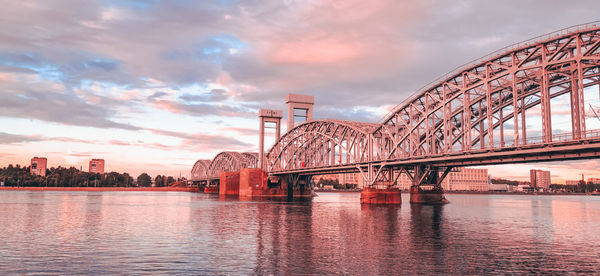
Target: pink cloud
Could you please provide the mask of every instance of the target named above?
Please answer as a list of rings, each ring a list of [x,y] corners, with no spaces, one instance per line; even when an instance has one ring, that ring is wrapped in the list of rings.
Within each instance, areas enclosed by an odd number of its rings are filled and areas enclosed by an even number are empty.
[[[296,42],[285,42],[271,46],[270,55],[266,58],[273,63],[315,64],[334,63],[344,63],[361,55],[364,47],[352,42],[344,41],[340,41],[330,38],[322,38],[312,40],[308,39],[304,39]]]
[[[258,130],[258,129],[245,128],[229,127],[225,127],[218,129],[222,132],[235,132],[241,135],[248,136],[257,136],[259,131]]]
[[[112,145],[123,146],[127,146],[131,145],[131,143],[118,140],[110,140],[108,143]]]

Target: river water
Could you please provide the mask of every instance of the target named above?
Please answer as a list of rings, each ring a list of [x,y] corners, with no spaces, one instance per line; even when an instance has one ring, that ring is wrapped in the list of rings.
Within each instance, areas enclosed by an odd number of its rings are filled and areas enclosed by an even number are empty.
[[[277,275],[306,274],[394,275],[399,274],[457,274],[572,273],[595,274],[600,272],[600,197],[586,196],[470,195],[448,194],[450,204],[443,206],[410,205],[405,194],[402,206],[360,206],[358,193],[321,193],[311,202],[296,203],[219,200],[218,196],[183,192],[80,192],[0,191],[0,274],[190,274],[227,275],[272,274]]]

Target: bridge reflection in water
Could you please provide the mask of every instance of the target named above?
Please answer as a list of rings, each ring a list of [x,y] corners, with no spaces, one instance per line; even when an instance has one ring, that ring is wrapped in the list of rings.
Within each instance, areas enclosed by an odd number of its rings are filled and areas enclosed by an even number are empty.
[[[222,152],[212,160],[199,160],[192,169],[192,180],[202,185],[225,188],[229,186],[260,187],[246,190],[252,195],[286,194],[291,198],[294,192],[306,196],[306,189],[310,189],[313,175],[341,173],[359,173],[371,189],[361,203],[400,203],[380,193],[378,189],[396,186],[399,175],[406,174],[412,182],[410,201],[414,203],[443,203],[441,182],[453,168],[465,166],[503,164],[595,158],[600,157],[600,124],[586,119],[591,103],[600,103],[600,26],[597,22],[572,27],[509,46],[465,65],[432,82],[402,102],[377,124],[336,120],[312,120],[313,96],[289,94],[286,99],[288,106],[288,130],[281,137],[276,133],[276,143],[265,153],[261,152],[264,147],[264,122],[275,122],[277,130],[283,113],[276,110],[260,110],[259,153]],[[261,168],[262,172],[253,172],[245,179],[235,176],[248,168]],[[307,122],[294,124],[298,109]],[[556,108],[566,101],[570,102],[568,110]],[[567,126],[556,126],[565,122]]]
[[[256,254],[254,274],[360,274],[364,275],[431,274],[477,274],[510,271],[516,273],[565,272],[580,269],[589,273],[600,266],[600,262],[594,256],[595,249],[585,245],[585,240],[594,235],[587,230],[583,236],[556,235],[551,241],[540,238],[560,231],[561,226],[553,224],[552,205],[563,201],[558,197],[541,197],[540,202],[530,197],[492,196],[491,201],[488,196],[474,195],[450,195],[455,204],[447,205],[366,205],[356,206],[358,194],[341,195],[331,194],[322,194],[312,202],[296,203],[262,203],[256,206],[256,221],[252,220],[251,224],[255,230]],[[530,205],[517,211],[511,205]],[[490,212],[498,212],[498,218],[487,218]],[[585,227],[578,219],[575,228]],[[473,200],[479,209],[473,210]],[[588,217],[587,223],[592,223],[593,219]],[[576,250],[583,250],[580,256]]]

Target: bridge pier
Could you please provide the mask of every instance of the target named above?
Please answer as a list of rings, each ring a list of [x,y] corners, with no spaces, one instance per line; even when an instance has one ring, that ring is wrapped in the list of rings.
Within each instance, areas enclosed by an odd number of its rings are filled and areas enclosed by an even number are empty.
[[[383,189],[373,188],[364,188],[361,192],[360,204],[364,204],[381,205],[401,204],[402,202],[400,189],[393,187]]]
[[[216,193],[223,197],[229,197],[233,196],[242,199],[270,199],[287,200],[308,199],[313,197],[311,186],[311,176],[304,176],[296,174],[292,174],[283,176],[275,176],[269,177],[265,171],[259,168],[241,168],[239,172],[220,172],[220,179],[209,180],[204,189],[204,193]]]
[[[204,193],[211,194],[218,194],[219,192],[219,180],[207,180],[206,185],[204,188]]]
[[[220,172],[220,179],[219,196],[235,196],[239,195],[240,183],[240,172]]]
[[[290,174],[281,178],[282,182],[281,186],[286,187],[285,192],[287,196],[287,201],[292,201],[295,199],[304,199],[311,198],[314,196],[312,192],[312,188],[310,183],[312,179],[312,176],[305,176],[297,174]]]
[[[443,190],[441,187],[431,186],[427,186],[413,185],[410,189],[410,204],[445,204],[450,202],[445,198]],[[424,187],[431,187],[431,189],[427,189]]]
[[[451,167],[447,167],[444,171],[441,176],[440,176],[438,167],[427,166],[423,165],[414,166],[413,175],[408,175],[413,179],[413,184],[410,189],[410,204],[445,204],[450,202],[445,198],[443,189],[440,184],[451,170]]]
[[[374,176],[376,180],[373,184],[361,191],[361,196],[360,200],[361,204],[382,205],[396,205],[402,203],[400,188],[394,187],[396,183],[398,174],[395,174],[393,167],[383,167],[378,170],[378,174]],[[380,187],[387,187],[385,188],[378,188]]]

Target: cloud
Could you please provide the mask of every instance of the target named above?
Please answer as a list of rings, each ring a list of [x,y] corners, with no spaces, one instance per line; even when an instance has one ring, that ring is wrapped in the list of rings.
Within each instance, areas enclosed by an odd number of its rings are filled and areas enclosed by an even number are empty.
[[[0,144],[8,144],[25,143],[30,142],[41,141],[41,138],[36,136],[17,135],[8,133],[0,132]]]
[[[180,99],[187,102],[220,102],[226,100],[229,96],[226,90],[222,89],[212,89],[210,92],[201,94],[184,94],[179,97],[179,99]]]
[[[98,105],[89,103],[79,96],[73,93],[62,84],[54,81],[44,81],[38,82],[36,77],[20,74],[12,74],[12,80],[0,83],[0,89],[4,90],[0,95],[0,116],[35,119],[50,122],[54,122],[67,125],[86,126],[102,128],[117,128],[131,130],[138,130],[139,128],[129,124],[116,122],[110,119],[116,105],[122,104],[103,96],[96,96],[98,103],[103,103],[106,105]]]
[[[326,106],[324,107],[317,107],[315,111],[318,114],[324,119],[332,119],[349,120],[363,122],[376,122],[382,117],[381,114],[377,114],[363,107],[352,107],[338,108]]]
[[[76,96],[72,94],[60,94],[48,92],[36,91],[23,91],[23,93],[18,95],[4,94],[0,94],[0,116],[24,118],[36,119],[44,121],[54,122],[68,125],[87,126],[103,128],[117,128],[131,130],[136,130],[140,128],[128,124],[116,122],[108,119],[111,110],[86,103]]]
[[[160,91],[156,92],[147,98],[152,101],[154,101],[155,100],[163,97],[169,95],[168,93]]]
[[[180,148],[193,151],[207,152],[217,150],[221,151],[242,149],[252,147],[252,145],[241,141],[234,138],[222,135],[213,135],[198,133],[193,134],[191,133],[187,133],[163,130],[155,129],[149,129],[153,134],[181,138],[182,140]]]
[[[233,127],[224,127],[219,129],[219,132],[234,132],[240,134],[238,135],[247,136],[257,136],[258,132],[259,132],[258,129],[245,128]]]
[[[217,83],[224,84],[236,101],[262,102],[267,105],[279,104],[287,92],[308,93],[318,96],[318,104],[328,109],[341,106],[348,107],[359,104],[372,107],[400,102],[421,87],[454,67],[511,43],[594,18],[592,10],[562,3],[543,8],[534,3],[518,3],[523,7],[519,10],[509,9],[510,5],[464,1],[459,4],[439,1],[393,1],[389,0],[363,1],[271,1],[219,2],[145,2],[134,5],[96,2],[82,5],[59,1],[52,5],[11,3],[11,9],[0,13],[5,20],[0,33],[2,58],[23,69],[43,68],[60,79],[68,86],[75,86],[85,79],[114,83],[134,88],[148,88],[150,78],[175,89],[194,84],[206,85]],[[224,99],[224,93],[214,94],[218,89],[208,94],[183,94],[178,99],[185,102],[216,102]],[[218,116],[218,110],[204,106],[190,105],[171,110],[208,109],[200,114],[214,112]],[[43,32],[32,28],[25,18],[34,18],[37,24],[45,27]],[[482,15],[506,14],[501,17]]]
[[[106,152],[63,152],[46,152],[46,154],[55,154],[64,155],[72,157],[94,157],[104,155],[108,153]]]
[[[170,100],[156,100],[154,106],[158,109],[162,109],[174,113],[181,114],[179,113],[189,114],[195,116],[206,116],[210,115],[232,117],[242,117],[255,116],[257,112],[241,107],[234,107],[224,104],[202,103],[193,103],[189,104]]]
[[[29,74],[35,74],[39,73],[37,71],[25,68],[13,66],[0,66],[0,72],[12,73]]]

